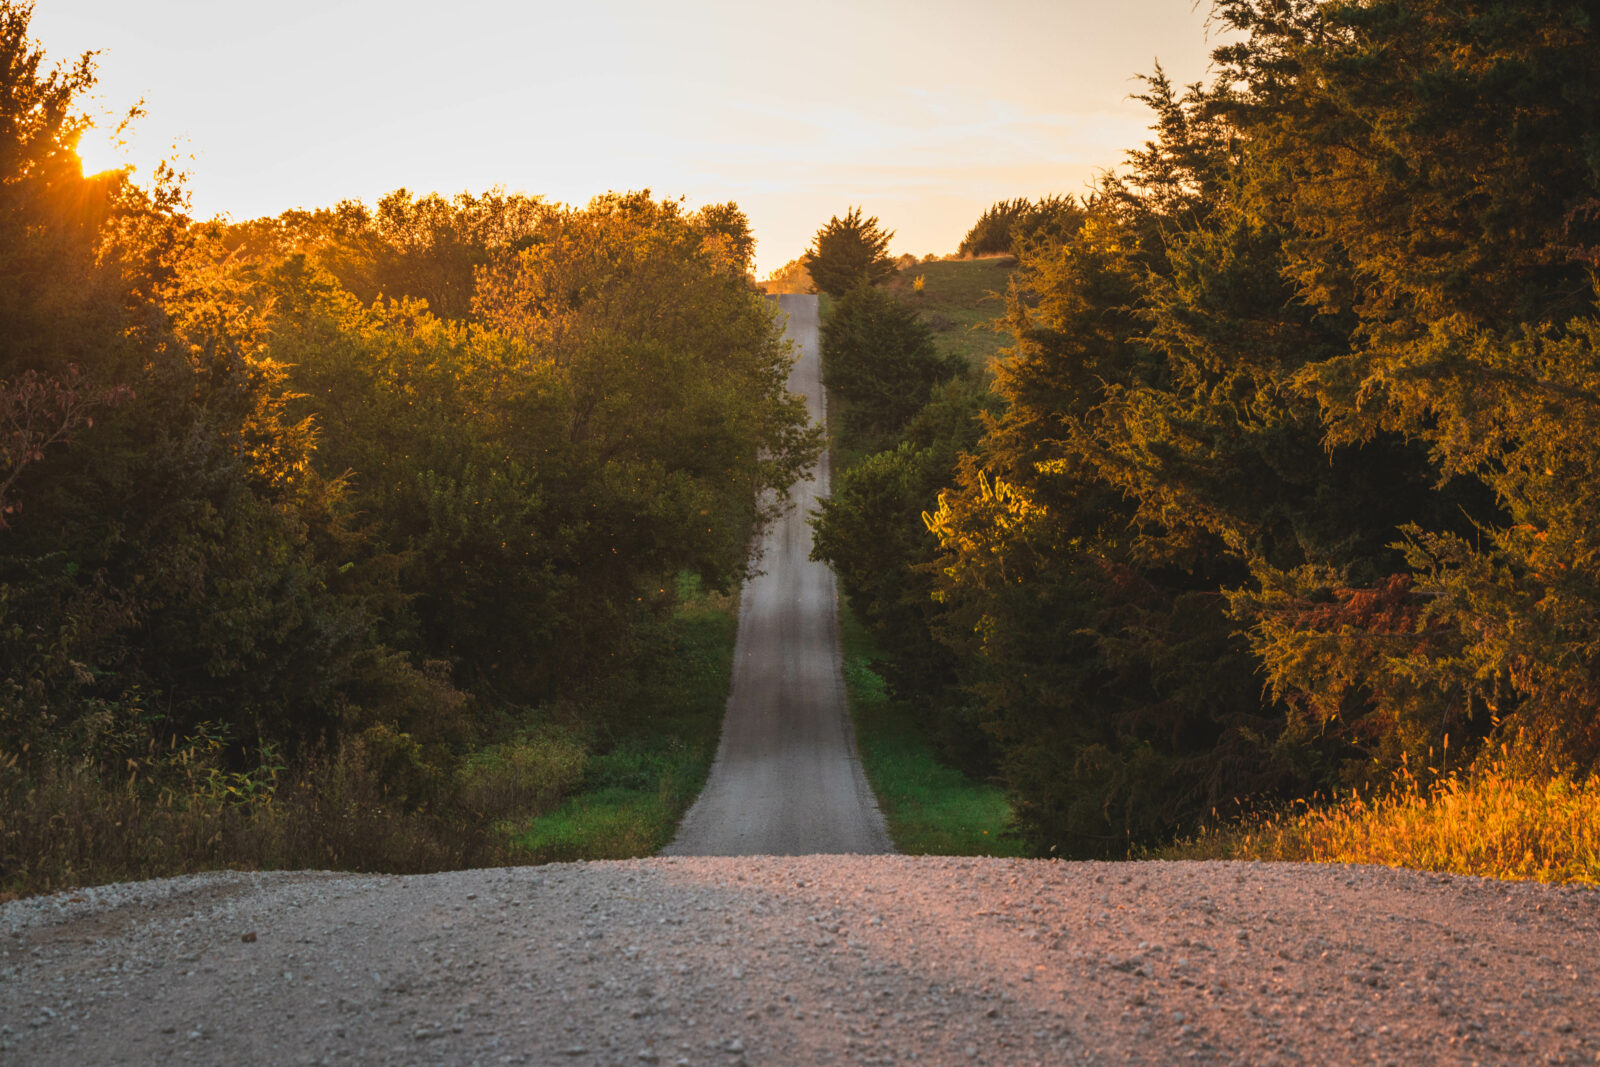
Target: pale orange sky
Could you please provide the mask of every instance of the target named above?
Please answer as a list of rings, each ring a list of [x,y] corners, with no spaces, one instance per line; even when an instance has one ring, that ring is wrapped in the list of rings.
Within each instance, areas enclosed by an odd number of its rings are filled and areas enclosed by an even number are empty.
[[[370,202],[397,187],[448,194],[498,185],[578,205],[604,191],[649,188],[659,197],[686,197],[690,206],[735,199],[753,221],[761,276],[800,254],[826,218],[857,204],[895,231],[894,252],[951,253],[979,213],[999,198],[1081,192],[1147,135],[1148,111],[1129,96],[1158,59],[1179,84],[1202,78],[1207,68],[1206,11],[1187,0],[826,1],[795,10],[714,0],[562,4],[497,0],[284,0],[272,6],[210,0],[41,0],[30,29],[55,61],[99,48],[100,87],[91,107],[119,113],[142,97],[149,115],[138,123],[128,158],[144,173],[176,143],[190,182],[195,213],[242,219],[354,197]]]

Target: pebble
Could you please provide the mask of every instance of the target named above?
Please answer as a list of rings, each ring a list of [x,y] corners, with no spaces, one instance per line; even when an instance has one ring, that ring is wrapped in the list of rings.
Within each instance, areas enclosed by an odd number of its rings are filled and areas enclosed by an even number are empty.
[[[1162,1062],[1182,1056],[1223,1063],[1380,1061],[1417,1048],[1449,1048],[1468,1061],[1515,1046],[1525,1061],[1594,1062],[1600,1049],[1600,967],[1572,949],[1600,938],[1600,893],[1376,869],[1254,864],[1108,864],[862,856],[662,859],[408,876],[222,873],[83,890],[0,905],[0,1018],[38,1023],[0,1027],[0,1063],[72,1064],[110,1060],[323,1061],[368,1048],[403,1061],[536,1063],[558,1054],[584,1063],[661,1062],[761,1063]]]

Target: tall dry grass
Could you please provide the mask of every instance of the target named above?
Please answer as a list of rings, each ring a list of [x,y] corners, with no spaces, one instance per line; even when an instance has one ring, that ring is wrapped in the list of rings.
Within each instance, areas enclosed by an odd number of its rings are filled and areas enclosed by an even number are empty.
[[[703,592],[691,576],[680,576],[678,613],[643,634],[637,661],[615,678],[615,691],[529,715],[516,730],[506,723],[499,741],[459,753],[431,752],[392,725],[375,724],[329,751],[314,751],[288,762],[268,748],[241,770],[238,749],[204,727],[191,737],[151,742],[133,758],[73,759],[56,753],[0,751],[0,901],[67,888],[217,869],[325,869],[411,873],[515,863],[651,854],[669,840],[677,821],[703,785],[715,748],[728,690],[736,629],[737,597]]]
[[[37,763],[24,775],[17,755],[0,755],[0,900],[105,882],[151,878],[211,869],[327,869],[413,873],[493,865],[521,858],[494,824],[512,811],[549,804],[577,778],[566,766],[575,758],[563,744],[542,761],[527,742],[496,747],[464,768],[460,784],[429,803],[414,803],[398,793],[384,754],[358,737],[330,754],[313,755],[288,768],[267,759],[249,773],[225,770],[219,744],[204,736],[179,742],[122,765]],[[557,783],[540,775],[554,763],[564,772]]]
[[[1516,772],[1502,751],[1502,758],[1478,763],[1464,773],[1449,773],[1425,785],[1404,765],[1383,790],[1369,797],[1354,793],[1327,801],[1302,802],[1288,811],[1202,831],[1196,838],[1160,852],[1166,858],[1223,858],[1372,864],[1509,879],[1561,883],[1600,884],[1600,775],[1535,777]]]

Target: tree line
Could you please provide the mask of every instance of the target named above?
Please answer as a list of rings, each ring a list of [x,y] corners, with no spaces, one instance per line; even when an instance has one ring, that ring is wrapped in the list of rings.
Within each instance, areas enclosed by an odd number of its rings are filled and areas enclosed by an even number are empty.
[[[516,735],[534,713],[625,674],[641,629],[672,604],[680,572],[724,590],[743,578],[751,529],[815,456],[819,437],[785,384],[791,354],[748,273],[754,244],[745,217],[733,203],[693,210],[646,193],[607,194],[578,209],[501,191],[448,198],[397,191],[371,207],[355,202],[235,224],[189,218],[182,181],[165,167],[143,186],[126,171],[83,177],[73,148],[88,124],[74,107],[94,82],[92,56],[54,68],[27,34],[32,5],[0,0],[0,752],[0,798],[14,814],[62,776],[132,782],[154,797],[183,762],[203,752],[212,778],[240,788],[332,761],[361,764],[394,809],[439,802],[466,752]],[[8,875],[27,859],[0,848]]]
[[[885,674],[960,762],[1007,784],[1022,835],[1040,853],[1113,856],[1191,829],[1213,813],[1383,782],[1401,763],[1442,773],[1492,748],[1529,776],[1591,773],[1600,761],[1600,573],[1594,535],[1600,508],[1600,317],[1595,272],[1600,263],[1600,69],[1592,5],[1532,2],[1394,3],[1378,0],[1218,0],[1212,13],[1231,42],[1215,49],[1210,81],[1178,88],[1158,69],[1144,80],[1153,136],[1078,203],[1002,201],[973,227],[972,249],[1018,254],[1004,322],[1011,341],[986,388],[952,377],[878,449],[840,475],[817,520],[817,544],[886,654]]]

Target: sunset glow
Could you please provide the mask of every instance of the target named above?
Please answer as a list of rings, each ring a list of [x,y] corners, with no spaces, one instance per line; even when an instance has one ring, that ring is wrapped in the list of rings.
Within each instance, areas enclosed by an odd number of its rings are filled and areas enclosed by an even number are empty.
[[[1129,97],[1158,60],[1179,84],[1204,76],[1208,51],[1204,13],[1186,0],[1143,0],[1115,5],[1017,0],[982,6],[891,0],[864,5],[824,2],[796,13],[703,0],[667,8],[637,0],[581,5],[463,0],[442,23],[433,4],[287,0],[266,19],[258,9],[176,0],[39,4],[31,31],[57,61],[98,50],[96,104],[115,114],[144,99],[146,114],[133,128],[140,145],[183,145],[194,211],[243,219],[359,198],[370,203],[400,185],[418,193],[508,188],[578,205],[607,190],[644,189],[698,204],[736,200],[751,217],[762,274],[796,256],[831,214],[858,203],[897,232],[893,252],[950,253],[979,213],[999,198],[1079,192],[1147,136],[1148,111]],[[87,144],[86,167],[118,166]],[[146,179],[155,160],[132,159]]]

